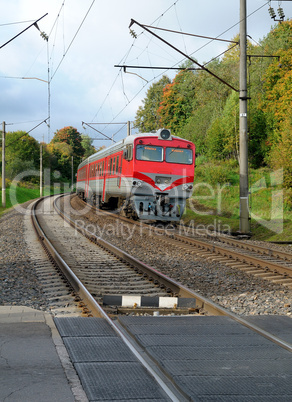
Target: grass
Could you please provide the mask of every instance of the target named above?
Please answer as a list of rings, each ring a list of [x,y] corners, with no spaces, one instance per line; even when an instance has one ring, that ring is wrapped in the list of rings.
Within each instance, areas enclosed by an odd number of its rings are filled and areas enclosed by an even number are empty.
[[[20,183],[16,188],[12,188],[8,185],[6,189],[6,208],[2,208],[2,189],[0,189],[0,198],[1,202],[0,211],[0,217],[5,213],[9,211],[13,207],[19,204],[21,204],[34,199],[39,198],[40,194],[40,190],[38,185],[27,183]],[[57,194],[56,188],[44,187],[44,195],[53,194]]]
[[[231,232],[239,232],[239,179],[238,166],[233,162],[222,163],[215,165],[207,162],[201,163],[197,162],[197,167],[195,173],[194,190],[193,195],[188,201],[183,217],[185,223],[196,227]],[[252,238],[256,240],[292,242],[292,209],[285,206],[286,192],[278,185],[271,185],[277,183],[274,173],[265,168],[250,171],[250,192],[251,226]],[[39,197],[39,187],[28,184],[22,184],[15,189],[16,202],[20,204]],[[8,187],[6,191],[6,208],[0,207],[0,216],[13,206],[11,189]],[[45,194],[56,193],[56,188],[45,188]],[[2,200],[2,191],[0,195]]]
[[[214,228],[218,230],[230,232],[239,232],[239,175],[237,166],[232,166],[229,162],[225,163],[221,163],[216,166],[205,162],[199,165],[195,173],[194,190],[193,195],[188,201],[187,208],[183,216],[184,223],[198,227],[210,229]],[[285,205],[286,191],[282,189],[280,182],[275,173],[266,168],[254,170],[249,171],[250,191],[250,197],[249,204],[251,215],[251,228],[252,238],[256,240],[275,241],[283,242],[292,241],[292,210]]]
[[[37,188],[17,187],[14,196],[14,190],[12,194],[12,192],[10,188],[6,188],[6,209],[1,206],[0,207],[0,216],[1,216],[11,208],[14,206],[14,201],[13,203],[12,197],[14,198],[16,195],[17,204],[21,204],[32,199],[38,198],[40,194],[39,188]],[[2,191],[1,189],[0,193],[1,201],[2,199]]]

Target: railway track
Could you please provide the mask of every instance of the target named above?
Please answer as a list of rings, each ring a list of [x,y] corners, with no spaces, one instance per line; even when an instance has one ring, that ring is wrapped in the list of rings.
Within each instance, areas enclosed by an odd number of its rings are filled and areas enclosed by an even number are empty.
[[[201,258],[226,265],[230,267],[269,281],[273,283],[282,285],[292,289],[292,254],[278,249],[274,249],[255,244],[245,240],[238,240],[224,235],[216,234],[199,234],[187,227],[182,226],[178,228],[172,227],[154,227],[145,223],[133,221],[110,212],[98,210],[98,213],[121,221],[131,225],[136,228],[137,235],[141,234],[141,230],[159,236],[159,241],[164,241],[176,247],[180,245],[186,252],[190,252]]]
[[[62,214],[62,218],[54,212],[52,200],[48,198],[36,204],[32,216],[39,238],[54,262],[66,277],[83,307],[83,312],[90,316],[103,318],[116,334],[151,375],[167,395],[169,399],[175,401],[190,400],[178,378],[170,376],[161,361],[158,347],[152,351],[151,347],[145,349],[135,331],[137,332],[136,321],[126,320],[139,317],[125,317],[125,323],[120,313],[117,319],[113,319],[113,311],[109,311],[101,305],[106,292],[112,292],[113,288],[107,287],[109,282],[114,283],[113,276],[119,276],[118,282],[114,284],[114,291],[140,292],[144,290],[153,297],[156,291],[158,295],[162,294],[171,300],[174,295],[179,299],[183,297],[195,301],[196,310],[204,309],[206,315],[219,315],[228,320],[232,320],[244,326],[250,336],[250,330],[254,331],[287,351],[292,352],[292,344],[262,328],[228,311],[209,300],[154,270],[141,262],[134,259],[125,252],[97,237],[91,232],[86,231],[83,225],[79,228],[62,209],[58,203],[60,199],[54,201],[56,207]],[[83,370],[78,373],[86,385],[88,373],[84,368],[95,367],[92,363],[79,364],[78,356],[84,352],[84,342],[93,351],[96,343],[103,342],[104,336],[99,342],[97,335],[78,338],[69,331],[71,335],[64,334],[67,347],[71,357],[76,364],[77,370]],[[63,323],[73,322],[73,328],[79,321],[66,321],[66,318],[57,318],[55,323],[59,326]],[[179,329],[177,319],[183,319],[187,317],[167,317],[173,320],[174,328]],[[129,287],[123,285],[123,279],[130,283],[135,283]],[[191,317],[193,321],[204,317]],[[86,326],[92,330],[92,322]],[[94,388],[87,387],[89,394]],[[45,213],[39,213],[40,209],[45,209]],[[205,317],[212,319],[221,317]],[[105,269],[110,266],[110,272]],[[122,279],[119,273],[122,269]],[[100,367],[100,362],[95,366]],[[186,349],[182,347],[182,353]],[[151,317],[140,317],[146,319]],[[155,327],[155,317],[153,323]]]
[[[90,294],[89,303],[91,305],[93,297],[98,303],[103,304],[106,298],[106,304],[113,304],[119,295],[122,295],[123,306],[115,307],[111,312],[128,312],[134,308],[136,312],[145,311],[140,304],[145,303],[148,312],[159,309],[163,311],[165,307],[169,313],[172,307],[177,312],[187,312],[191,304],[193,311],[202,311],[205,307],[205,303],[196,303],[194,295],[186,288],[160,273],[121,250],[80,227],[58,208],[56,201],[54,204],[62,218],[54,212],[52,198],[47,198],[36,204],[33,216],[35,227],[48,252],[67,278],[76,293]],[[146,305],[154,298],[159,298],[160,305],[150,308]],[[65,221],[71,224],[73,228],[63,222]],[[42,208],[46,213],[39,212]],[[208,310],[212,310],[211,303]],[[86,310],[90,313],[90,308]],[[192,304],[189,300],[193,299]]]
[[[191,308],[189,312],[204,310],[207,315],[218,315],[227,316],[267,338],[287,350],[292,351],[292,345],[265,331],[255,325],[236,315],[178,283],[132,257],[89,232],[85,234],[85,230],[82,226],[83,237],[76,234],[78,229],[73,221],[69,223],[75,227],[73,229],[63,222],[71,219],[63,212],[63,219],[52,210],[52,199],[49,197],[36,203],[32,217],[34,226],[42,243],[51,257],[59,267],[78,296],[88,315],[106,318],[110,325],[114,325],[110,317],[101,306],[102,302],[102,295],[108,291],[112,293],[112,288],[102,287],[104,279],[101,274],[104,270],[106,264],[102,264],[101,271],[95,267],[91,272],[91,262],[88,253],[93,255],[93,264],[96,257],[106,259],[111,271],[115,272],[113,260],[117,261],[118,270],[122,269],[135,274],[134,282],[138,282],[140,286],[134,289],[132,282],[129,288],[117,285],[113,288],[129,292],[145,291],[148,296],[166,295],[195,300],[195,309]],[[81,260],[78,261],[77,256],[84,247],[86,251]],[[39,212],[42,202],[45,207],[45,213]],[[125,277],[127,283],[131,275]],[[110,276],[110,282],[113,282],[113,276]],[[97,252],[96,244],[100,244]],[[177,305],[173,308],[178,312]],[[100,248],[103,249],[102,258]],[[119,333],[121,329],[114,329]],[[76,238],[73,244],[72,237]],[[110,273],[107,271],[107,280]],[[118,284],[122,283],[119,277]],[[74,249],[78,249],[75,255]],[[149,277],[150,272],[153,277]],[[90,276],[86,275],[90,272]]]

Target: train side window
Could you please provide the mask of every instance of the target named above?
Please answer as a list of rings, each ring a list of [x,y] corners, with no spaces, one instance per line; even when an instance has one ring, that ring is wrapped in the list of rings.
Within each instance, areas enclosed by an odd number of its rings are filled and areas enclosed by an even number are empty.
[[[128,160],[128,161],[132,160],[133,156],[133,145],[131,144],[132,145],[127,145],[125,150],[124,151],[123,155],[124,159]]]
[[[86,167],[82,168],[81,168],[78,173],[77,180],[86,180]]]
[[[113,160],[111,158],[110,161],[109,173],[111,176],[112,168],[112,164]]]
[[[104,160],[102,163],[102,172],[101,172],[103,176],[104,172]]]
[[[90,171],[89,176],[90,178],[94,177],[94,165],[93,163],[90,167]]]
[[[115,174],[116,166],[116,158],[113,159],[112,174]]]
[[[119,164],[119,156],[117,156],[116,169],[116,174],[118,172]]]

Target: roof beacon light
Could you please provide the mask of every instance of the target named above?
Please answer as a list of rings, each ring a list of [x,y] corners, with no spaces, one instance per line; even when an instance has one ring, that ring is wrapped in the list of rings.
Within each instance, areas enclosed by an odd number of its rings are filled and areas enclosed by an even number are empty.
[[[172,138],[170,130],[166,129],[161,129],[157,131],[158,137],[158,139],[163,140],[172,140]]]

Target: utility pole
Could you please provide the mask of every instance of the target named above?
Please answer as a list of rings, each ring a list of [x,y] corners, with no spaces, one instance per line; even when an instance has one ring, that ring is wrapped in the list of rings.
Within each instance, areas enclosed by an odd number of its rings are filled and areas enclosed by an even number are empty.
[[[44,196],[43,195],[43,147],[41,142],[40,147],[40,197]]]
[[[71,161],[71,190],[73,193],[74,187],[74,157],[72,154]]]
[[[2,127],[2,207],[6,208],[6,191],[5,174],[5,133],[6,135],[5,130],[6,125],[4,121],[3,120]]]
[[[242,234],[246,234],[250,233],[249,204],[248,177],[248,135],[247,112],[247,99],[248,101],[247,92],[247,44],[246,40],[247,36],[246,18],[247,14],[246,9],[246,0],[240,0],[240,80],[239,103],[239,158],[240,180],[240,225],[239,229]]]

